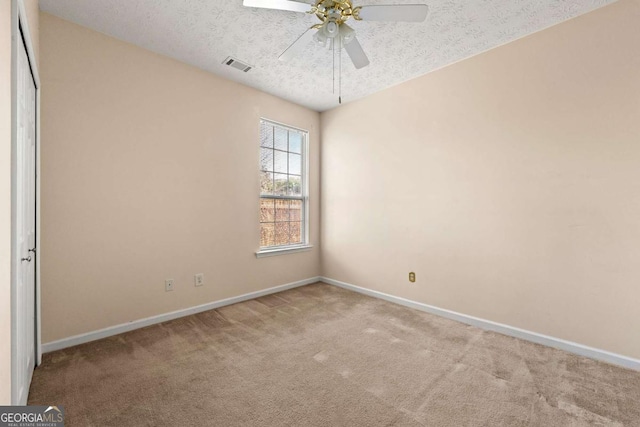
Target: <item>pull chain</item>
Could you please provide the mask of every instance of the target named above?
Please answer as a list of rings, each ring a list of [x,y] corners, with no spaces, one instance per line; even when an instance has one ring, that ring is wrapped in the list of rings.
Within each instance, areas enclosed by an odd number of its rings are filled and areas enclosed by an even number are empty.
[[[333,62],[332,67],[332,74],[333,72],[332,79],[332,93],[335,94],[335,40],[331,40],[332,48],[332,58]]]
[[[339,46],[338,52],[339,56],[339,98],[339,104],[341,104],[341,79],[342,73],[341,66],[342,60],[341,61],[342,56],[341,54],[342,46],[342,42],[341,40],[337,41],[340,43]]]

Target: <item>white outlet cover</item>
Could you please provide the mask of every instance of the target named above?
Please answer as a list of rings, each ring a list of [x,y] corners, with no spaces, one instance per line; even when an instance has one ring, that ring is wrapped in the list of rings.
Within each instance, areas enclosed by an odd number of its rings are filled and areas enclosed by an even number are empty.
[[[196,274],[194,277],[194,283],[196,287],[201,286],[203,286],[204,282],[204,274],[200,273],[201,274]]]
[[[172,279],[166,279],[165,282],[165,290],[166,292],[173,291],[174,289],[174,280]]]

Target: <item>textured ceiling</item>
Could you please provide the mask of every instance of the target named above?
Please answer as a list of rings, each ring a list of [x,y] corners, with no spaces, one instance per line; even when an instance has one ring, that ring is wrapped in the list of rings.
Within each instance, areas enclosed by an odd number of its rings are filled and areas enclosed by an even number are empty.
[[[331,52],[311,43],[304,55],[289,63],[280,62],[277,57],[309,27],[319,22],[314,16],[290,12],[242,7],[242,0],[40,0],[41,10],[109,35],[316,110],[323,111],[338,106],[337,94],[333,93],[333,72]],[[353,0],[354,5],[425,3],[431,8],[424,23],[394,23],[349,21],[372,63],[359,71],[355,69],[344,52],[342,64],[342,100],[347,102],[360,98],[582,14],[615,1],[611,0]],[[228,55],[249,63],[256,68],[246,73],[221,64]]]

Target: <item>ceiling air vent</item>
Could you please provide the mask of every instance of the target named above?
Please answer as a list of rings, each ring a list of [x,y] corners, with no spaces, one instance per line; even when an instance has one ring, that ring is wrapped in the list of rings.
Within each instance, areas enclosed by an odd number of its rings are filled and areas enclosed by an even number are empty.
[[[234,68],[244,72],[247,72],[253,68],[252,66],[237,59],[231,57],[227,57],[224,61],[223,63]]]

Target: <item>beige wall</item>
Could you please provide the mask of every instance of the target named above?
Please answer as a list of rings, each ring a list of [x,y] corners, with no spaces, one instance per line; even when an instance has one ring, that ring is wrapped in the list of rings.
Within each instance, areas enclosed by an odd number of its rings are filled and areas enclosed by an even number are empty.
[[[42,289],[43,343],[98,329],[319,275],[319,114],[312,111],[46,14],[41,14],[43,95],[42,100],[42,175],[43,245]],[[311,241],[315,248],[308,252],[258,259],[254,256],[259,244],[258,203],[259,181],[258,119],[262,116],[310,131]],[[175,278],[176,288],[172,293],[164,290],[164,278]],[[195,273],[205,274],[205,286],[196,288],[193,283]]]
[[[640,103],[640,1],[622,0],[620,2],[322,115],[322,263],[324,276],[398,296],[626,355],[640,359]],[[406,280],[409,270],[418,273],[415,285]]]
[[[11,19],[12,1],[4,0],[0,2],[0,173],[0,344],[0,401],[0,405],[7,405],[11,403],[11,348],[9,344],[11,340],[11,300],[10,287],[11,265],[11,111]],[[37,62],[37,55],[39,51],[38,14],[38,0],[24,0],[30,34],[32,40]]]

